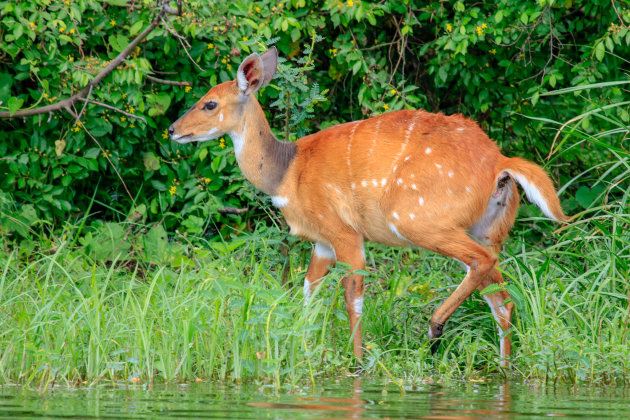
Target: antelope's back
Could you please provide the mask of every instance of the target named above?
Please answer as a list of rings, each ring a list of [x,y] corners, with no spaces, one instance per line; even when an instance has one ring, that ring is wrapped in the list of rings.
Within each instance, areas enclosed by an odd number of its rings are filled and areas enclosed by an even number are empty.
[[[474,122],[459,115],[448,116],[420,111],[397,111],[369,119],[337,125],[301,139],[298,143],[298,156],[296,160],[298,199],[308,207],[329,207],[354,227],[363,232],[368,239],[388,243],[385,239],[391,235],[386,222],[389,213],[412,218],[418,223],[426,223],[433,227],[437,225],[470,227],[482,214],[493,191],[498,164],[504,158],[496,145]]]

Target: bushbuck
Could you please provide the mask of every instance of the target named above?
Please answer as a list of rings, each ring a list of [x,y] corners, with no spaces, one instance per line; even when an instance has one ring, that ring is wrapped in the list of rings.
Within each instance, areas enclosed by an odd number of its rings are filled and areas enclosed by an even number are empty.
[[[272,197],[272,202],[284,215],[292,234],[315,243],[304,283],[304,293],[306,301],[335,260],[352,267],[342,281],[355,357],[362,358],[361,323],[364,287],[361,272],[366,264],[364,242],[371,241],[394,246],[418,246],[458,260],[466,266],[467,273],[457,288],[437,309],[430,319],[429,334],[434,351],[446,320],[472,292],[503,281],[498,265],[498,255],[514,221],[519,202],[518,183],[531,201],[552,219],[565,222],[571,220],[563,212],[552,182],[541,167],[524,159],[505,157],[475,122],[460,115],[449,116],[418,110],[404,110],[386,113],[372,118],[336,125],[292,142],[279,141],[273,134],[254,93],[271,81],[276,73],[278,54],[274,46],[262,54],[253,53],[245,58],[238,69],[236,80],[216,85],[168,129],[171,139],[179,143],[206,141],[230,134],[237,162],[244,176],[256,187]],[[501,365],[507,366],[511,351],[510,336],[502,333],[510,328],[513,306],[508,292],[502,290],[484,296],[499,328]]]

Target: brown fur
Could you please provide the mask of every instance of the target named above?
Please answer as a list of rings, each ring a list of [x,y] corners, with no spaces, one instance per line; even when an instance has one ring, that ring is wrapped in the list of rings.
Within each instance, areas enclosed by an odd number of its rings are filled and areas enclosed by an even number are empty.
[[[335,259],[348,264],[356,271],[364,268],[363,242],[367,240],[398,246],[419,246],[459,260],[469,267],[469,272],[455,292],[437,309],[430,322],[430,338],[437,339],[441,334],[444,323],[475,288],[482,289],[491,284],[502,282],[497,256],[514,221],[519,201],[515,180],[510,174],[533,185],[556,219],[566,221],[551,181],[540,167],[522,159],[505,157],[475,122],[458,115],[447,116],[420,111],[397,111],[364,120],[334,126],[303,138],[294,144],[279,142],[272,134],[261,107],[251,93],[270,81],[268,65],[275,65],[277,57],[268,51],[263,57],[248,56],[239,69],[238,82],[229,82],[212,88],[202,100],[172,126],[175,137],[191,132],[193,138],[203,138],[205,132],[233,133],[238,163],[243,173],[255,186],[272,195],[295,235],[322,244],[322,249],[333,249],[335,254],[318,255],[315,251],[307,272],[307,284],[312,291]],[[356,357],[362,356],[360,314],[363,294],[363,277],[355,272],[342,280]],[[505,292],[497,292],[487,297],[498,324],[504,331],[510,327],[513,304],[505,302],[510,296]],[[511,347],[509,336],[501,338],[503,365],[507,364]],[[217,101],[216,111],[202,111],[206,101]]]

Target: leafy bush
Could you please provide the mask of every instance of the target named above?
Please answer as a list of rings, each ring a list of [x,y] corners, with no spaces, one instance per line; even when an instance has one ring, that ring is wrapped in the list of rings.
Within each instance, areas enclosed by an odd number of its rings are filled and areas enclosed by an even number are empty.
[[[627,150],[625,136],[599,137],[606,147],[590,140],[567,146],[561,139],[551,151],[551,137],[559,125],[580,114],[579,123],[568,126],[573,135],[604,132],[628,125],[627,84],[607,85],[596,92],[581,89],[561,96],[545,95],[549,90],[612,81],[626,82],[630,40],[628,6],[607,0],[558,2],[552,0],[469,3],[455,0],[423,2],[330,0],[316,1],[182,1],[182,16],[167,16],[110,75],[94,86],[89,98],[145,119],[140,120],[99,105],[76,102],[72,113],[82,115],[79,121],[64,111],[0,120],[0,187],[5,193],[4,218],[60,221],[81,215],[93,201],[92,211],[105,220],[122,219],[138,210],[146,221],[161,222],[168,230],[178,228],[190,234],[228,232],[232,225],[242,226],[254,213],[222,215],[216,211],[222,207],[257,207],[263,198],[241,178],[227,137],[199,145],[177,145],[167,139],[165,128],[213,85],[232,79],[243,56],[274,42],[285,59],[275,80],[259,96],[280,139],[292,139],[332,124],[397,109],[422,107],[432,111],[460,112],[475,118],[508,151],[540,162],[551,152],[563,151],[560,159],[550,160],[554,175],[564,183],[611,156],[610,150]],[[0,110],[10,114],[55,103],[80,91],[152,22],[159,10],[154,1],[43,0],[36,2],[0,1]],[[24,235],[24,229],[3,221],[2,232]],[[191,86],[162,84],[157,79],[191,82]],[[572,185],[571,193],[585,187],[592,196],[591,183]],[[578,196],[570,204],[575,211],[586,201]],[[613,104],[617,105],[603,119],[600,109]]]

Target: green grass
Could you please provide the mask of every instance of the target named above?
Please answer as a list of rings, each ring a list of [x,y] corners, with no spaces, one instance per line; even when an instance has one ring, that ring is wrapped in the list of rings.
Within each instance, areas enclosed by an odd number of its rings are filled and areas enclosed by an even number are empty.
[[[354,364],[338,271],[329,274],[306,309],[302,297],[302,284],[311,246],[289,238],[286,231],[264,225],[227,243],[177,237],[168,241],[160,227],[150,228],[126,222],[87,229],[87,234],[75,242],[80,223],[66,227],[61,235],[42,236],[35,242],[10,243],[0,258],[0,381],[47,388],[54,383],[74,384],[86,381],[123,381],[258,380],[278,384],[292,384],[347,372]],[[573,225],[561,228],[529,213],[526,206],[504,253],[502,267],[517,308],[512,334],[515,345],[512,375],[546,380],[607,382],[630,382],[630,349],[628,345],[629,288],[628,190],[614,185],[614,200],[583,213]],[[372,245],[367,248],[368,272],[363,320],[366,351],[364,365],[367,375],[390,375],[412,381],[428,378],[470,378],[498,372],[498,336],[488,309],[478,292],[465,302],[448,323],[439,352],[431,357],[426,332],[430,315],[464,277],[460,265],[429,252]],[[627,168],[616,176],[627,177]]]

